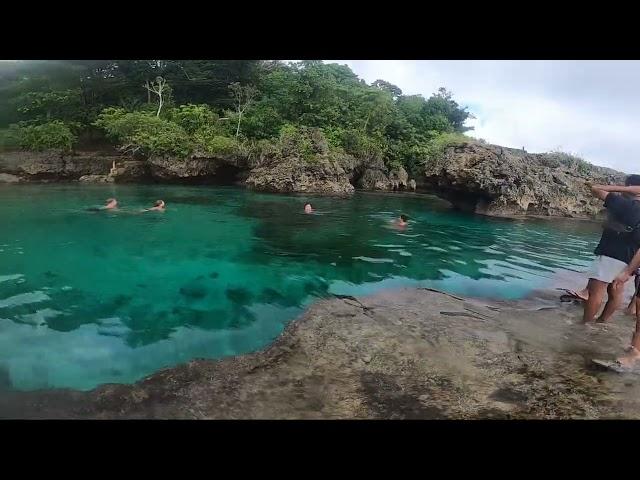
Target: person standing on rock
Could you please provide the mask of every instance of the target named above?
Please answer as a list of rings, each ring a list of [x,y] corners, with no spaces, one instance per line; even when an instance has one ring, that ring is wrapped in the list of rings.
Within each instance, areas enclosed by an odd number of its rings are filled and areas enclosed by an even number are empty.
[[[595,196],[603,200],[608,216],[600,241],[594,252],[596,257],[589,272],[589,280],[587,285],[588,297],[584,304],[583,322],[587,323],[595,320],[607,292],[608,299],[603,311],[597,321],[602,322],[609,320],[622,301],[623,290],[618,283],[614,284],[614,279],[629,263],[640,246],[640,175],[629,175],[624,186],[590,185],[592,191]]]

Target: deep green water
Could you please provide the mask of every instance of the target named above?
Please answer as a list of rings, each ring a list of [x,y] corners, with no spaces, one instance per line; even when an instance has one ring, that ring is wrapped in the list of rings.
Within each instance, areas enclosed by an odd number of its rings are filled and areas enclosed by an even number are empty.
[[[264,195],[231,188],[164,186],[124,186],[34,185],[0,187],[0,388],[33,389],[57,387],[88,389],[105,382],[132,382],[160,368],[198,357],[217,358],[263,348],[312,300],[332,294],[367,294],[382,288],[416,285],[429,286],[460,294],[507,298],[517,298],[545,285],[561,270],[583,271],[588,265],[598,234],[597,226],[573,221],[521,221],[486,218],[454,212],[443,202],[432,197],[359,194],[350,199]],[[101,204],[108,196],[118,197],[123,210],[116,213],[86,211],[87,207]],[[412,218],[405,232],[390,228],[389,222],[403,211]],[[158,198],[167,201],[167,212],[135,213]],[[319,213],[305,216],[301,210],[305,201],[312,200]]]

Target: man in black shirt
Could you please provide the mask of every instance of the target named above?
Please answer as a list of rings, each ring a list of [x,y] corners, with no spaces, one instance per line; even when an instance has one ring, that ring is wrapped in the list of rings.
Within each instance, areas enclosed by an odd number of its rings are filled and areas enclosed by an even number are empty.
[[[594,195],[603,200],[608,213],[608,219],[606,223],[599,243],[594,252],[597,256],[589,273],[588,291],[589,295],[584,307],[583,322],[593,321],[600,308],[606,291],[608,295],[608,300],[598,322],[606,322],[619,306],[622,299],[623,288],[615,288],[612,283],[616,277],[629,263],[640,246],[640,237],[636,228],[640,223],[640,175],[630,175],[626,180],[624,187],[618,186],[592,185],[591,189]]]

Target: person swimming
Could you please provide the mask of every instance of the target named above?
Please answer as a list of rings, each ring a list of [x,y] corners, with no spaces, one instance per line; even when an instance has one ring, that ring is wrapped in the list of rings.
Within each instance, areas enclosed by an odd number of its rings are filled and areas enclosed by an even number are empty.
[[[396,228],[403,229],[408,225],[408,218],[405,214],[401,214],[393,223]]]
[[[102,210],[106,210],[117,209],[118,207],[118,203],[116,199],[114,198],[110,198],[106,200],[105,205],[106,206],[101,207]]]
[[[315,212],[310,203],[306,203],[304,206],[304,212],[308,214]]]
[[[152,208],[145,209],[142,211],[165,211],[166,207],[165,206],[165,202],[162,200],[157,200]]]

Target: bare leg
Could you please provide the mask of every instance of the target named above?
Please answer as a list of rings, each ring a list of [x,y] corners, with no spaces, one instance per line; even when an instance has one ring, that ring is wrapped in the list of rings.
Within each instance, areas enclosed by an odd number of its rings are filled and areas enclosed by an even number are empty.
[[[631,300],[627,308],[625,313],[629,315],[636,315],[636,297],[634,292],[634,295]],[[636,275],[634,280],[635,288],[635,292],[637,292],[640,284],[640,276]]]
[[[625,314],[633,316],[637,315],[636,314],[636,304],[635,297],[633,297],[630,302],[625,311]]]
[[[587,286],[588,292],[588,299],[585,301],[583,317],[583,323],[587,323],[594,320],[601,306],[605,293],[608,284],[604,282],[591,278],[590,278]]]
[[[622,299],[623,288],[621,287],[616,288],[612,282],[607,288],[608,296],[608,300],[602,313],[598,319],[598,323],[603,323],[609,321],[611,317],[620,306]]]
[[[624,356],[619,358],[618,361],[622,366],[628,367],[632,367],[640,358],[640,298],[634,296],[634,300],[636,304],[636,324],[635,331],[632,338],[631,347],[628,353]]]

